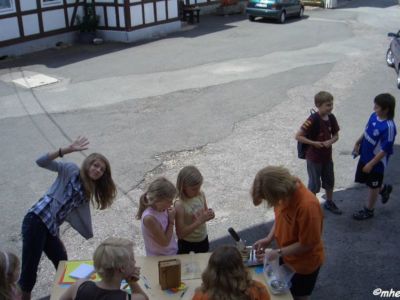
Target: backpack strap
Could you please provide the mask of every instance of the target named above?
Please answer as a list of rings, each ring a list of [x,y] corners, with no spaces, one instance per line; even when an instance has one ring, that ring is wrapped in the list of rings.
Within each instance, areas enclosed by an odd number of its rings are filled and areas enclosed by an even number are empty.
[[[314,111],[315,112],[311,112],[312,124],[309,135],[309,139],[314,140],[318,137],[320,129],[320,118],[318,113]]]

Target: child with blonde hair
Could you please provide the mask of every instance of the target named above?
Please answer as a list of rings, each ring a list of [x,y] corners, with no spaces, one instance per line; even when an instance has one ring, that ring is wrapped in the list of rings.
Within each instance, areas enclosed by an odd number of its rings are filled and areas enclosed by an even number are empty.
[[[203,178],[199,170],[194,166],[186,166],[179,172],[177,180],[178,199],[175,203],[176,215],[176,230],[178,238],[178,254],[186,254],[192,251],[196,253],[204,253],[209,251],[209,243],[207,231],[206,222],[214,218],[215,216],[214,211],[208,208],[206,198],[201,189]]]
[[[20,274],[20,262],[17,256],[13,253],[4,251],[0,251],[0,299],[5,300],[20,300],[21,296],[20,292],[16,284]]]
[[[202,276],[202,286],[196,290],[193,300],[214,300],[218,299],[241,300],[269,300],[270,297],[265,285],[257,281],[252,280],[251,276],[247,268],[244,266],[241,254],[236,247],[230,246],[221,246],[214,251],[209,260],[208,265]]]
[[[141,220],[141,227],[147,256],[173,255],[177,254],[177,244],[173,230],[175,223],[175,210],[172,205],[177,193],[175,186],[170,181],[163,177],[160,177],[153,181],[149,186],[147,190],[140,198],[139,209],[136,218]]]
[[[98,282],[94,282],[86,279],[80,280],[70,287],[62,296],[59,300],[86,300],[90,299],[115,300],[124,300],[128,299],[141,300],[148,300],[148,298],[137,282],[140,275],[140,268],[135,266],[135,261],[133,249],[133,242],[124,238],[110,237],[100,244],[95,251],[93,256],[94,266],[96,271],[102,279]],[[124,291],[120,290],[120,286],[123,279],[127,281],[131,289],[131,295]]]

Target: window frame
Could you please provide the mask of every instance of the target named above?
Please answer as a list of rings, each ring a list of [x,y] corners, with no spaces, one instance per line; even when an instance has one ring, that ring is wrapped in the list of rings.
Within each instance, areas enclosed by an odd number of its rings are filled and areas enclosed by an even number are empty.
[[[63,1],[61,0],[41,0],[41,3],[42,7],[47,7],[51,6],[62,5],[63,3]]]
[[[15,4],[15,0],[9,0],[10,2],[10,7],[8,8],[0,8],[0,15],[6,14],[9,13],[14,13],[16,10]]]

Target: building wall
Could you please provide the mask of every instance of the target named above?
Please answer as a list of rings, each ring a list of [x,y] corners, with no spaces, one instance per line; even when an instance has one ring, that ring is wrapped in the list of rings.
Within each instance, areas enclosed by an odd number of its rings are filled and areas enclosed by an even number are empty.
[[[54,47],[54,42],[70,42],[73,33],[78,30],[78,20],[73,16],[84,16],[84,0],[0,0],[0,55],[16,55],[10,52],[11,46],[29,42],[30,47],[21,47],[27,49],[35,49],[35,40],[39,48],[45,48]],[[104,37],[109,37],[113,36],[113,40],[119,40],[115,37],[125,37],[120,40],[126,42],[139,40],[144,36],[161,36],[173,30],[178,32],[180,25],[178,7],[178,0],[95,0],[95,9],[100,18],[98,28]],[[217,3],[213,0],[184,0],[188,3],[203,6]],[[134,32],[139,30],[136,38]]]

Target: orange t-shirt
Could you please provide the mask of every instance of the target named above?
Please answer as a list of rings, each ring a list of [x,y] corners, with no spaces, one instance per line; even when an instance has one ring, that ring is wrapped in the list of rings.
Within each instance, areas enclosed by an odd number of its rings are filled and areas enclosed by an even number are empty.
[[[287,203],[280,204],[275,207],[275,238],[279,247],[282,248],[292,244],[298,242],[302,245],[308,246],[312,246],[312,249],[302,254],[283,256],[284,262],[294,268],[297,274],[310,274],[323,264],[324,258],[324,251],[322,239],[323,215],[319,202],[315,195],[304,186],[305,185],[298,180],[299,186]]]
[[[253,280],[251,286],[247,289],[248,295],[249,295],[251,300],[270,300],[270,296],[267,289],[265,285],[257,281]],[[192,299],[193,300],[209,300],[208,294],[202,292],[198,289],[195,293]]]

